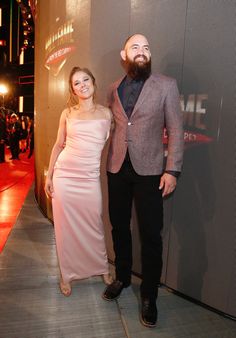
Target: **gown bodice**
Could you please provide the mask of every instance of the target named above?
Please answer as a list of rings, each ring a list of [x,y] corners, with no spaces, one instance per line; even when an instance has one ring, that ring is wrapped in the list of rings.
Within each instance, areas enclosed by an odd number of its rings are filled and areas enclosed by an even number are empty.
[[[61,177],[64,175],[67,177],[94,178],[100,176],[100,168],[101,154],[105,144],[109,136],[111,121],[106,119],[85,120],[68,118],[66,120],[66,134],[67,132],[65,147],[59,155],[54,168],[54,174]]]

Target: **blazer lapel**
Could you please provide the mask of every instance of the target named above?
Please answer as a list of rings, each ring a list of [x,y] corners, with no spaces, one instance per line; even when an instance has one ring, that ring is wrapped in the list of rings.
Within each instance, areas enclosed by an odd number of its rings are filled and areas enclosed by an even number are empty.
[[[114,96],[116,101],[120,108],[120,110],[125,118],[128,120],[128,118],[125,112],[118,93],[118,88],[121,82],[123,81],[124,77],[120,79],[115,83],[114,90]]]

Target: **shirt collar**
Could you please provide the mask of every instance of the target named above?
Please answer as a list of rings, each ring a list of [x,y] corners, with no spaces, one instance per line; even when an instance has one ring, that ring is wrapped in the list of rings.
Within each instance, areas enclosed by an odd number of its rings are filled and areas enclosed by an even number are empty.
[[[146,81],[140,80],[138,80],[134,79],[127,74],[125,78],[125,83],[128,85],[132,83],[143,83]]]

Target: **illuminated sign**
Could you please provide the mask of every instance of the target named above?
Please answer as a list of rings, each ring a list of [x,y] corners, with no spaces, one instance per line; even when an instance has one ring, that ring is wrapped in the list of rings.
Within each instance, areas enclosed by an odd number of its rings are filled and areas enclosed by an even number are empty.
[[[34,82],[34,75],[29,75],[25,76],[19,76],[18,83],[21,85],[29,84],[33,84]]]
[[[73,20],[70,20],[59,27],[57,31],[49,36],[49,37],[46,41],[45,45],[45,49],[48,53],[49,52],[54,49],[54,48],[66,43],[70,43],[74,42],[72,35],[73,31]]]
[[[184,138],[185,144],[192,145],[200,144],[205,143],[209,143],[213,141],[213,138],[207,135],[207,127],[205,123],[205,119],[207,111],[206,109],[206,105],[208,98],[208,94],[190,94],[186,97],[183,95],[180,96],[180,99],[183,116],[184,124]],[[166,128],[163,135],[163,141],[164,145],[168,145],[168,136]]]
[[[45,66],[48,70],[52,70],[53,73],[56,77],[60,71],[63,67],[67,59],[72,52],[76,49],[73,36],[74,29],[73,28],[73,20],[69,20],[62,25],[46,39],[45,46],[46,58],[45,62]]]
[[[53,53],[51,53],[48,57],[46,61],[46,67],[51,64],[55,63],[63,59],[64,59],[65,56],[73,51],[76,48],[73,46],[67,46],[69,47],[62,48],[58,50],[57,50]]]

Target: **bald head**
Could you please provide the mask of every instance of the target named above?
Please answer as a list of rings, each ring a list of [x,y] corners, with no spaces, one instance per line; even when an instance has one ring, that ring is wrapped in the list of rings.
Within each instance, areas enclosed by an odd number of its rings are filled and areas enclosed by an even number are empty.
[[[130,44],[130,42],[138,40],[138,41],[143,40],[145,40],[146,44],[149,45],[147,38],[144,35],[137,33],[135,34],[134,34],[128,37],[125,41],[123,49],[125,49],[127,44]]]

